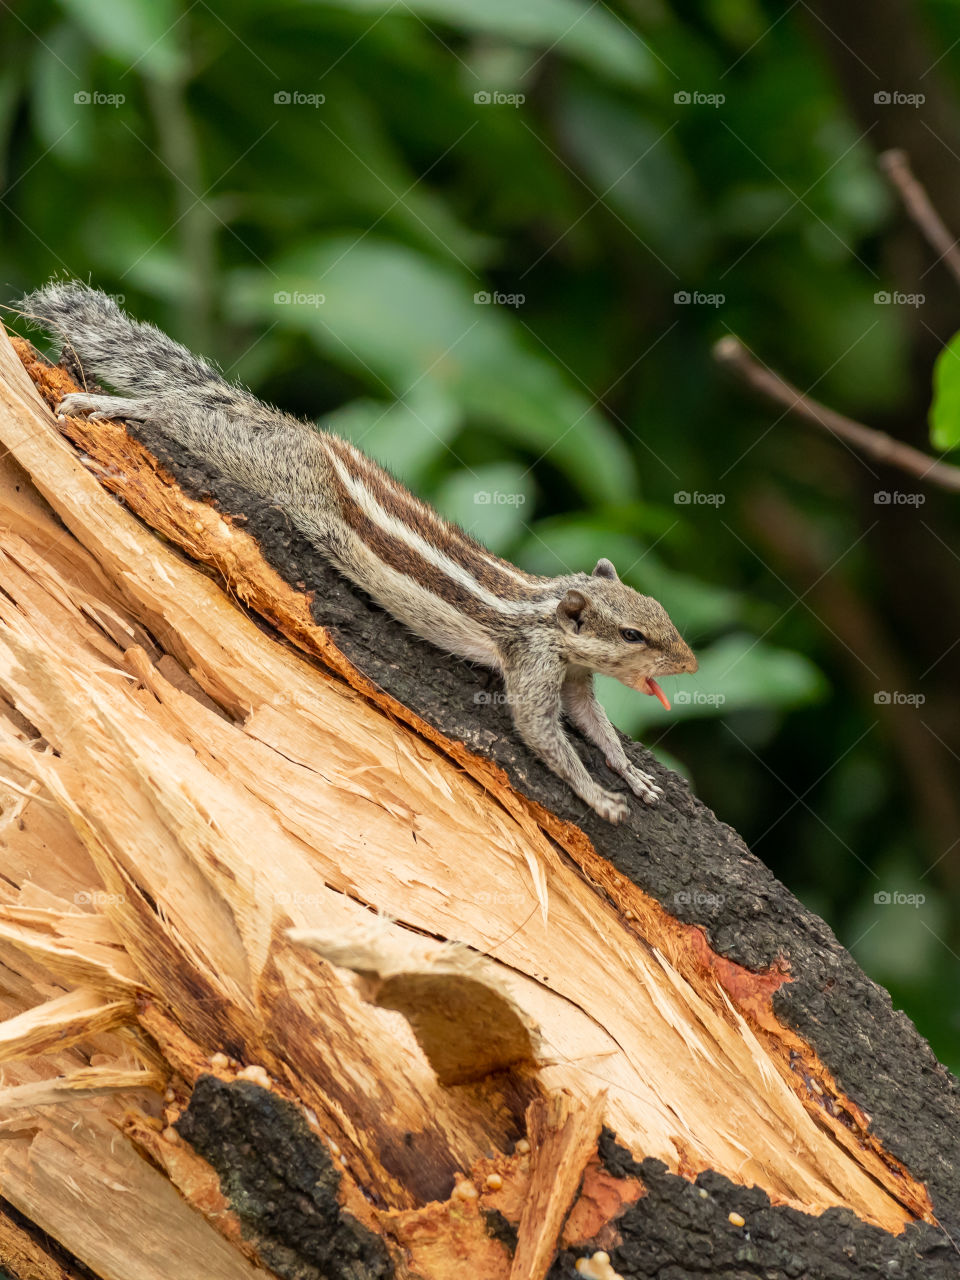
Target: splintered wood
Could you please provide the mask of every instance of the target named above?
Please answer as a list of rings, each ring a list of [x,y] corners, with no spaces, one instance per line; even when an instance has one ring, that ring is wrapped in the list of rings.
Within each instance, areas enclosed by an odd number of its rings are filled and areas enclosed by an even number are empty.
[[[555,1094],[548,1101],[536,1100],[528,1109],[528,1134],[535,1156],[519,1226],[517,1247],[509,1280],[526,1280],[530,1276],[544,1276],[549,1268],[561,1230],[579,1190],[588,1161],[596,1152],[606,1095],[598,1093],[586,1107],[573,1104],[567,1095]]]
[[[435,1280],[463,1273],[464,1248],[489,1280],[545,1276],[565,1224],[589,1222],[599,1250],[616,1237],[595,1206],[629,1206],[643,1189],[599,1172],[595,1152],[601,1122],[639,1159],[651,1155],[687,1177],[710,1168],[810,1213],[841,1205],[890,1232],[931,1213],[927,1193],[868,1132],[869,1119],[842,1094],[807,1046],[775,1023],[766,986],[709,952],[701,933],[679,925],[598,857],[583,834],[511,791],[501,771],[424,725],[352,669],[295,594],[262,561],[251,538],[211,508],[187,499],[116,423],[71,424],[87,456],[65,441],[6,338],[0,346],[0,812],[3,872],[0,882],[0,1062],[0,1185],[6,1201],[104,1280],[169,1276],[169,1240],[176,1239],[178,1273],[231,1278],[265,1273],[207,1166],[177,1135],[177,1117],[204,1073],[262,1084],[297,1102],[336,1159],[343,1210],[386,1241],[399,1271]],[[269,636],[149,524],[214,568],[310,658]],[[843,1107],[844,1124],[802,1096],[789,1054]],[[516,1253],[484,1229],[483,1206],[498,1206],[518,1231]],[[65,373],[41,365],[19,348],[49,397],[70,389]],[[96,476],[111,468],[111,484],[147,524],[107,493]],[[446,941],[487,960],[457,967]],[[349,952],[353,941],[376,936],[377,954]],[[0,1248],[19,1228],[0,1219]]]
[[[375,926],[353,936],[342,932],[335,936],[311,930],[292,930],[289,936],[320,954],[331,963],[349,969],[364,978],[358,988],[373,1004],[402,1013],[410,1024],[420,1046],[441,1083],[448,1086],[478,1080],[499,1071],[537,1065],[538,1030],[502,985],[499,968],[463,946],[418,942],[414,939],[400,938]]]

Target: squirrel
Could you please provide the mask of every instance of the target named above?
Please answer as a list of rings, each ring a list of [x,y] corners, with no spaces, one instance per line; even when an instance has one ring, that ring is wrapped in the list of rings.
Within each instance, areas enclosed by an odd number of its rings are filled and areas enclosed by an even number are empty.
[[[58,405],[58,415],[143,421],[263,499],[283,491],[287,514],[323,557],[403,624],[437,647],[501,672],[517,735],[584,801],[611,824],[624,820],[629,809],[622,795],[605,789],[587,770],[562,725],[563,714],[604,753],[606,763],[646,805],[655,805],[662,793],[652,777],[629,762],[618,734],[594,694],[593,673],[603,673],[670,706],[655,677],[697,671],[697,660],[659,602],[623,584],[609,559],[600,559],[591,573],[573,573],[552,578],[532,575],[501,559],[411,493],[389,473],[343,438],[267,405],[149,323],[131,320],[110,296],[79,282],[52,281],[16,304],[28,320],[53,332],[97,379],[121,395],[68,394]]]

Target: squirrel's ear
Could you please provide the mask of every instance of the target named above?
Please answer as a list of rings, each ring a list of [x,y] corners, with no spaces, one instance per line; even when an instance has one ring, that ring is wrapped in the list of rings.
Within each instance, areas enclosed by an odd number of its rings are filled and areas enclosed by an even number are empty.
[[[580,630],[582,613],[586,606],[587,602],[584,596],[578,591],[572,589],[567,591],[559,603],[556,611],[559,624],[565,630],[576,632]]]
[[[615,581],[619,580],[614,566],[610,560],[602,557],[598,561],[593,571],[592,576],[610,579]]]

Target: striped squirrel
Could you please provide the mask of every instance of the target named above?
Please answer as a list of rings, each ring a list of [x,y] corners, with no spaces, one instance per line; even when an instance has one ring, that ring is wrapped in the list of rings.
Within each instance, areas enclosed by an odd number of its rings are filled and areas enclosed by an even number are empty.
[[[655,676],[697,671],[697,661],[661,605],[621,582],[610,560],[600,559],[591,574],[573,573],[553,578],[532,575],[499,558],[417,498],[371,459],[341,438],[266,405],[150,324],[130,320],[109,296],[78,282],[52,282],[19,301],[25,317],[53,332],[77,354],[83,368],[121,395],[69,394],[58,406],[59,415],[142,420],[268,502],[281,492],[286,513],[329,562],[408,628],[438,647],[501,672],[515,727],[521,739],[599,815],[615,824],[629,813],[622,795],[607,790],[589,774],[562,726],[563,712],[603,752],[608,765],[645,804],[655,804],[661,793],[653,778],[632,764],[593,690],[593,673],[604,673],[669,705]]]

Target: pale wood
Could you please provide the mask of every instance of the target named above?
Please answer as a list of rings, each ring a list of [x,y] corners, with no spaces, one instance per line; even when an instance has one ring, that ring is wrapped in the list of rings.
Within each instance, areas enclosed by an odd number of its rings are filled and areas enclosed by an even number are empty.
[[[604,1093],[597,1094],[587,1106],[576,1103],[566,1093],[558,1092],[547,1100],[536,1100],[528,1109],[528,1131],[535,1154],[532,1172],[519,1225],[517,1249],[514,1258],[509,1280],[543,1280],[551,1264],[562,1227],[580,1187],[588,1161],[596,1152],[606,1100]]]
[[[168,1179],[144,1160],[129,1142],[118,1139],[112,1124],[86,1110],[82,1127],[75,1127],[67,1113],[49,1118],[30,1143],[7,1143],[3,1163],[5,1196],[23,1213],[54,1238],[69,1237],[73,1254],[106,1280],[170,1280],[171,1275],[202,1276],[207,1280],[264,1280],[265,1273],[251,1263],[182,1200]],[[151,1222],[156,1230],[144,1229]]]
[[[336,966],[351,970],[359,976],[358,991],[374,1005],[400,1013],[407,1019],[418,1043],[442,1085],[449,1087],[482,1079],[494,1072],[535,1066],[540,1054],[540,1031],[504,985],[498,968],[464,946],[428,942],[385,932],[377,921],[355,934],[332,935],[314,930],[290,930],[290,939],[312,949]]]
[[[104,1000],[100,993],[78,986],[73,990],[8,1019],[0,1025],[0,1061],[44,1053],[71,1045],[77,1041],[129,1022],[134,1011],[132,1002]]]

